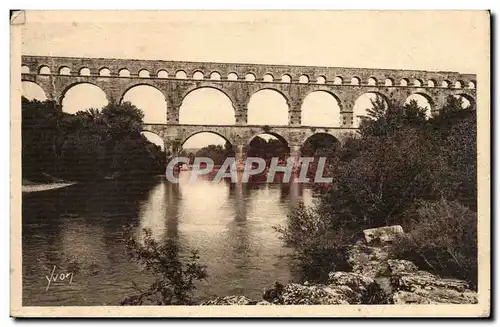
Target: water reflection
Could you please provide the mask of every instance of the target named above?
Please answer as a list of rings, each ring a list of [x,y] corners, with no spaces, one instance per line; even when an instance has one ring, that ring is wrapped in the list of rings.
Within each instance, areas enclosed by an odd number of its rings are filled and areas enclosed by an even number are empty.
[[[273,226],[286,225],[288,212],[301,200],[311,202],[310,191],[301,184],[234,183],[224,180],[218,183],[213,182],[211,176],[198,177],[195,183],[183,182],[174,185],[161,178],[151,181],[129,182],[107,182],[89,185],[77,185],[59,190],[23,195],[23,300],[25,305],[115,305],[132,292],[132,281],[146,285],[153,277],[141,272],[136,263],[130,261],[126,253],[122,226],[131,224],[136,227],[136,236],[144,228],[151,229],[154,240],[175,239],[183,255],[189,249],[197,249],[203,263],[208,266],[208,280],[200,284],[195,294],[197,299],[236,294],[256,298],[260,297],[264,288],[273,284],[277,280],[284,282],[294,278],[290,269],[289,250],[284,247]],[[49,292],[45,292],[44,277],[52,265],[67,266],[74,261],[83,268],[75,277],[75,283],[70,287],[55,288]],[[180,172],[181,177],[189,176],[189,172]]]

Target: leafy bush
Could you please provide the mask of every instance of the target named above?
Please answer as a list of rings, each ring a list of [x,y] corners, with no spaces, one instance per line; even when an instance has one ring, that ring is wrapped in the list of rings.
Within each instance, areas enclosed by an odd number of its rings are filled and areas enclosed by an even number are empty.
[[[52,101],[32,101],[22,98],[22,143],[23,177],[32,180],[40,180],[42,176],[49,174],[71,180],[88,181],[113,176],[125,177],[138,174],[145,175],[151,175],[165,172],[166,156],[160,149],[141,135],[143,114],[141,110],[127,102],[120,104],[110,103],[101,110],[92,108],[72,114],[63,113],[61,107]]]
[[[289,215],[288,223],[288,227],[280,226],[274,228],[280,233],[285,245],[291,247],[296,250],[296,256],[303,271],[303,279],[316,282],[325,282],[328,278],[328,273],[335,270],[348,270],[347,256],[346,247],[352,239],[353,235],[344,229],[333,229],[332,217],[323,214],[311,208],[306,207],[300,202],[298,208]]]
[[[147,229],[143,230],[144,237],[142,242],[138,241],[131,231],[130,227],[124,232],[127,237],[127,251],[131,258],[140,264],[145,271],[153,272],[156,280],[146,289],[142,289],[134,283],[134,286],[139,293],[126,298],[120,303],[124,305],[188,305],[193,304],[192,297],[192,292],[196,288],[195,281],[204,280],[207,276],[205,266],[199,263],[199,257],[194,250],[189,258],[184,258],[179,257],[179,248],[173,240],[166,240],[163,242],[157,242],[152,238],[151,230]]]
[[[407,211],[407,218],[403,224],[408,233],[398,239],[393,247],[393,253],[398,258],[410,260],[417,264],[421,269],[428,270],[443,276],[448,276],[468,280],[473,286],[477,285],[477,214],[456,201],[448,201],[444,199],[436,202],[422,201]]]

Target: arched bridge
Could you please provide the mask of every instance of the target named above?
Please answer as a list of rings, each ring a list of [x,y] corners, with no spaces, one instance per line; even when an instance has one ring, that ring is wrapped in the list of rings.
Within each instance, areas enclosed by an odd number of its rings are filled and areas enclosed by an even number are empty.
[[[239,149],[248,144],[253,136],[266,132],[278,135],[287,141],[291,149],[299,146],[311,135],[321,132],[330,134],[341,140],[343,135],[354,131],[353,118],[354,103],[359,96],[366,93],[375,93],[398,104],[403,104],[409,96],[416,94],[423,96],[428,100],[433,114],[437,114],[449,95],[459,95],[465,97],[474,105],[476,101],[476,75],[453,72],[441,72],[409,70],[351,68],[250,64],[119,59],[33,56],[24,55],[22,59],[22,80],[37,83],[44,91],[47,98],[61,102],[67,90],[79,83],[91,83],[102,89],[109,100],[120,101],[128,90],[138,85],[148,85],[154,87],[164,95],[167,105],[166,124],[146,124],[145,129],[163,137],[167,148],[174,139],[182,143],[189,137],[199,132],[208,131],[221,135]],[[204,87],[214,88],[224,93],[231,100],[235,114],[235,125],[179,125],[179,112],[183,99],[192,91]],[[247,124],[249,99],[253,94],[264,89],[272,89],[283,95],[288,105],[288,126],[252,126]],[[335,127],[301,126],[301,115],[302,105],[306,96],[315,91],[324,91],[335,97],[340,107],[340,125]]]

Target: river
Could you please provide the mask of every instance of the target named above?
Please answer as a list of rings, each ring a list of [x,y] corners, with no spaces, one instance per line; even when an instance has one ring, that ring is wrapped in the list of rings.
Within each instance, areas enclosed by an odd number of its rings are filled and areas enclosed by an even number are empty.
[[[291,250],[284,246],[273,226],[286,226],[288,213],[300,200],[309,205],[312,201],[312,191],[302,184],[256,183],[241,184],[224,181],[216,183],[208,179],[200,179],[194,183],[182,182],[174,185],[161,176],[151,180],[135,181],[108,181],[90,184],[79,184],[56,190],[23,194],[22,210],[23,306],[117,305],[126,297],[135,293],[133,282],[139,285],[147,285],[153,280],[153,276],[143,272],[138,264],[130,260],[126,252],[122,226],[132,224],[139,238],[142,228],[151,228],[153,237],[157,240],[168,238],[176,239],[182,250],[197,249],[201,262],[207,266],[208,279],[197,283],[194,299],[200,301],[218,296],[243,295],[255,299],[261,298],[264,289],[270,287],[277,281],[284,283],[298,279],[299,275],[290,256]],[[50,277],[55,266],[55,272],[73,273],[70,279],[51,284],[47,290],[47,277]]]

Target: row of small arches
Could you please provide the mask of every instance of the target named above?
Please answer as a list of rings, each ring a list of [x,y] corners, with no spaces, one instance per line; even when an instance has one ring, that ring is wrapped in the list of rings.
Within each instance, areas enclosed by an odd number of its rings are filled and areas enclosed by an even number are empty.
[[[429,87],[433,88],[438,86],[436,80],[430,79],[425,83],[420,79],[414,79],[411,81],[405,78],[401,79],[397,85],[392,78],[386,78],[382,85],[375,77],[370,77],[365,85],[372,86],[398,86]],[[345,83],[343,77],[338,76],[333,79],[333,85],[361,85],[361,79],[355,76],[351,78],[350,83]],[[195,80],[201,80],[205,79],[204,73],[200,71],[195,71],[191,78]],[[181,69],[175,73],[175,78],[180,79],[188,79],[187,73]],[[50,75],[51,73],[49,66],[41,66],[38,73],[42,75]],[[141,78],[151,78],[150,72],[145,69],[141,69],[137,75]],[[118,77],[130,77],[130,71],[125,68],[118,70]],[[221,80],[222,77],[220,73],[214,71],[207,77],[211,80]],[[106,77],[111,76],[111,71],[107,68],[101,68],[97,74]],[[275,82],[274,76],[267,72],[263,77],[262,82]],[[89,68],[85,67],[79,70],[78,74],[81,76],[90,76],[91,72]],[[71,75],[71,70],[65,66],[59,69],[59,75]],[[159,70],[156,75],[157,78],[169,78],[167,70]],[[284,74],[279,81],[283,83],[291,83],[292,79],[289,74]],[[453,84],[453,88],[460,89],[465,87],[465,82],[458,80]],[[246,81],[255,81],[257,77],[252,73],[247,73],[244,79]],[[442,80],[440,87],[444,88],[448,88],[452,87],[452,83],[447,80]],[[227,80],[235,81],[239,78],[237,74],[233,72],[227,75]],[[306,74],[299,77],[299,83],[309,83],[309,78]],[[323,76],[319,76],[316,81],[317,84],[327,84],[327,79]],[[23,64],[21,73],[26,74],[30,73],[29,67]],[[470,89],[475,89],[476,85],[474,81],[470,81],[467,86]]]

